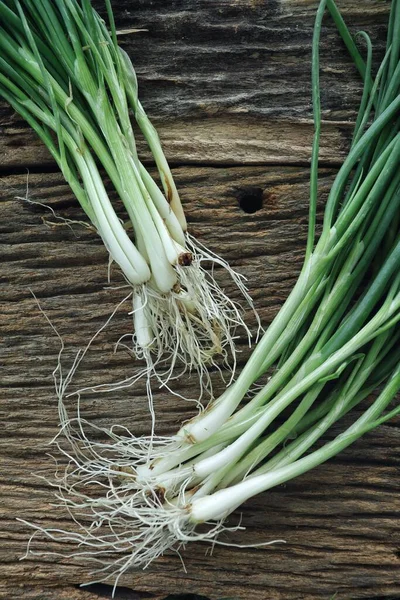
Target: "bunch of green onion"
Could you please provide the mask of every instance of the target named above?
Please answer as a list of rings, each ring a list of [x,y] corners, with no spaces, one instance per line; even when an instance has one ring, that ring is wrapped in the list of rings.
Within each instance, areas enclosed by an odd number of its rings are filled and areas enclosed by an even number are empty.
[[[183,425],[177,434],[169,438],[135,438],[130,432],[109,431],[106,443],[87,438],[88,424],[82,419],[68,419],[59,396],[64,431],[73,449],[73,465],[57,483],[61,499],[79,522],[79,531],[36,530],[54,539],[78,541],[78,554],[92,555],[96,561],[105,560],[97,578],[120,577],[130,566],[145,566],[168,549],[178,550],[190,540],[203,540],[215,543],[228,515],[250,497],[287,481],[328,460],[370,430],[400,412],[399,405],[389,406],[400,389],[400,41],[400,0],[392,1],[386,52],[374,79],[371,72],[372,44],[366,33],[362,33],[368,53],[364,62],[333,0],[321,0],[316,17],[313,41],[312,72],[315,133],[311,171],[310,226],[303,268],[289,297],[252,354],[237,380],[199,415]],[[325,208],[321,234],[316,241],[317,164],[320,126],[319,75],[319,41],[326,4],[364,80],[363,93],[350,150],[333,183]],[[332,426],[338,427],[345,422],[340,433],[323,438]],[[249,400],[246,396],[256,383],[258,389]],[[115,552],[122,553],[116,560],[106,560]]]
[[[86,214],[99,233],[113,261],[117,263],[127,282],[132,288],[134,327],[133,347],[135,354],[150,360],[150,353],[156,357],[152,363],[170,361],[166,372],[171,374],[175,364],[182,363],[184,369],[196,369],[203,375],[216,356],[222,356],[228,366],[230,357],[235,354],[234,332],[240,325],[251,335],[243,321],[239,307],[231,301],[215,281],[211,272],[206,272],[201,265],[205,261],[227,269],[248,302],[252,305],[241,276],[234,272],[227,263],[198,243],[186,231],[186,220],[176,187],[157,134],[139,101],[136,75],[128,55],[119,47],[110,0],[106,2],[111,34],[88,0],[0,0],[0,93],[37,133],[49,150]],[[138,157],[131,119],[131,113],[145,138],[155,160],[164,194]],[[129,221],[124,224],[116,213],[99,171],[102,166],[110,179],[113,192],[124,205]],[[128,228],[133,228],[133,237],[128,235]]]

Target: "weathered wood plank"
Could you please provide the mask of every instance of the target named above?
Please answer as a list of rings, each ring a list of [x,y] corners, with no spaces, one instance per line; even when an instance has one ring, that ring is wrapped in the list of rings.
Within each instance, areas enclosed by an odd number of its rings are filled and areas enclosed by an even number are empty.
[[[96,234],[80,226],[46,226],[42,220],[52,215],[44,207],[32,206],[14,198],[25,194],[26,177],[17,175],[1,178],[2,292],[0,306],[0,353],[2,357],[0,468],[1,501],[0,598],[20,600],[86,600],[110,596],[111,589],[103,586],[87,590],[76,587],[89,578],[87,562],[49,556],[20,561],[30,531],[16,517],[66,528],[70,521],[61,509],[52,507],[53,497],[49,486],[34,475],[51,476],[54,470],[46,444],[57,431],[56,407],[51,377],[58,350],[57,340],[42,318],[28,288],[35,292],[42,306],[68,345],[66,360],[95,333],[124,294],[124,290],[105,290],[107,256]],[[284,538],[287,544],[254,549],[216,547],[212,556],[205,555],[206,545],[193,543],[183,555],[188,573],[184,572],[178,556],[169,555],[155,562],[148,570],[126,574],[120,584],[136,592],[138,598],[159,600],[172,593],[198,593],[215,600],[222,598],[266,600],[327,599],[337,593],[336,599],[365,598],[395,598],[400,596],[399,453],[400,437],[399,422],[392,422],[367,436],[332,462],[284,486],[253,499],[241,509],[246,530],[227,535],[224,539],[243,545]],[[209,168],[175,168],[174,175],[181,191],[192,232],[249,278],[249,286],[264,323],[268,324],[289,292],[300,267],[306,232],[308,170],[303,168],[259,167]],[[112,356],[112,344],[130,328],[127,305],[117,313],[107,333],[96,340],[77,378],[77,385],[115,380],[132,371],[132,360],[121,352]],[[91,394],[83,400],[83,414],[100,426],[123,422],[137,434],[148,429],[144,383],[132,390],[103,396]],[[29,179],[30,198],[50,204],[63,218],[82,219],[82,214],[58,174],[32,174]],[[193,413],[193,406],[159,391],[154,399],[163,416],[158,432],[174,432],[177,422]],[[248,215],[239,208],[246,198],[262,198],[262,208]],[[321,199],[325,196],[334,174],[332,170],[321,170]],[[195,396],[197,383],[189,379],[179,383],[182,391]],[[221,281],[236,295],[227,278],[221,273]],[[243,340],[241,364],[249,353]],[[121,591],[120,598],[135,598],[134,593]],[[238,511],[229,521],[235,526],[240,516]],[[39,548],[56,549],[50,544],[39,543]]]
[[[161,134],[168,157],[173,164],[201,164],[209,167],[175,168],[174,174],[184,199],[192,233],[245,274],[264,324],[271,320],[288,293],[300,268],[306,231],[308,169],[246,166],[269,163],[305,164],[309,160],[312,134],[309,63],[316,2],[307,0],[266,1],[248,0],[113,0],[119,26],[149,29],[122,39],[137,68],[143,101]],[[25,176],[13,176],[0,179],[1,208],[0,343],[1,366],[0,415],[3,430],[0,439],[0,598],[22,600],[87,600],[111,596],[111,587],[78,588],[89,576],[87,563],[46,556],[20,562],[30,529],[15,520],[17,516],[66,528],[70,523],[63,510],[53,507],[50,486],[33,475],[51,476],[54,470],[46,444],[58,430],[51,372],[57,362],[58,342],[38,312],[30,287],[67,343],[66,364],[108,318],[124,291],[105,289],[107,256],[96,234],[79,226],[46,226],[42,220],[53,218],[47,210],[14,199],[25,194]],[[222,597],[263,600],[319,599],[392,598],[400,598],[399,453],[399,421],[378,429],[324,467],[252,500],[241,509],[247,530],[225,537],[236,544],[249,544],[284,537],[288,544],[254,549],[216,547],[212,557],[205,555],[206,546],[194,543],[184,552],[187,574],[176,556],[164,556],[146,571],[126,574],[120,583],[126,587],[116,597],[160,600],[172,593],[199,593],[216,600]],[[322,98],[325,124],[320,159],[334,166],[344,155],[361,85],[331,24],[326,18],[322,38]],[[55,169],[45,150],[19,118],[0,103],[0,151],[2,172]],[[133,371],[131,359],[121,352],[112,355],[113,343],[131,328],[127,304],[120,309],[106,333],[96,340],[76,380],[76,385],[117,380]],[[136,433],[148,432],[147,404],[143,382],[132,390],[106,397],[89,393],[83,403],[84,416],[103,426],[122,422]],[[373,0],[341,0],[340,5],[353,31],[366,28],[381,53],[389,3]],[[48,204],[63,216],[79,220],[82,215],[58,174],[37,174],[29,176],[30,197]],[[193,406],[159,391],[154,399],[163,416],[158,432],[175,432],[176,424],[193,413]],[[195,397],[198,385],[195,378],[180,382],[180,391]],[[244,213],[238,204],[262,200],[263,207],[252,215]],[[320,178],[323,198],[334,171],[322,170]],[[233,296],[237,293],[222,272],[219,277]],[[243,339],[240,365],[249,354]],[[239,512],[229,522],[238,523]]]
[[[152,119],[159,132],[165,153],[172,165],[198,164],[203,165],[222,165],[226,166],[238,164],[256,165],[273,163],[282,164],[303,164],[308,162],[311,154],[313,127],[310,120],[303,120],[299,122],[281,121],[239,115],[235,117],[226,116],[172,120]],[[45,147],[16,115],[11,115],[5,106],[5,115],[0,116],[0,132],[1,172],[6,173],[13,171],[22,172],[26,167],[36,170],[53,170],[57,168]],[[351,129],[349,123],[345,122],[335,125],[325,121],[321,142],[320,162],[334,165],[344,156]],[[138,138],[138,151],[146,164],[151,160],[145,144]]]
[[[176,0],[172,2],[136,0],[132,1],[114,0],[114,6],[120,28],[138,27],[148,30],[121,37],[121,42],[132,58],[137,70],[143,104],[159,130],[168,157],[172,163],[232,164],[303,163],[309,160],[312,136],[310,76],[311,41],[316,1],[293,0],[260,2],[252,0]],[[354,120],[361,88],[361,83],[330,20],[327,16],[323,30],[321,48],[323,117],[326,121],[321,142],[321,161],[336,162],[343,157],[350,130],[348,122]],[[0,152],[2,169],[21,168],[26,165],[53,164],[49,155],[25,124],[2,102],[0,108]],[[340,5],[353,32],[365,27],[370,34],[376,48],[376,58],[381,54],[389,4],[375,0],[363,0],[362,6],[355,0],[341,0]],[[141,148],[144,157],[148,159],[145,149]],[[103,2],[99,0],[98,7],[103,9]]]

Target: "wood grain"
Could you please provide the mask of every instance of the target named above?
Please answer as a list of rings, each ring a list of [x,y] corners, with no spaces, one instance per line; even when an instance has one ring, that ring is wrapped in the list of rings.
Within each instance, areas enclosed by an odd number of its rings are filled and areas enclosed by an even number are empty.
[[[307,229],[308,167],[312,134],[309,75],[310,46],[316,3],[306,0],[114,0],[118,26],[145,28],[149,31],[121,38],[137,67],[144,104],[159,129],[184,202],[191,232],[245,275],[263,323],[268,325],[289,292],[301,267]],[[1,371],[0,412],[2,431],[0,438],[0,598],[18,600],[88,600],[111,597],[110,586],[78,587],[90,579],[86,561],[41,555],[20,562],[31,530],[15,518],[67,527],[70,521],[62,509],[55,507],[52,489],[36,475],[52,476],[54,468],[48,444],[57,431],[56,403],[51,373],[56,364],[60,344],[38,309],[33,293],[67,345],[62,363],[67,367],[124,296],[117,273],[113,271],[112,290],[107,284],[107,255],[96,233],[76,223],[68,227],[57,222],[46,207],[26,203],[27,168],[29,199],[51,206],[58,216],[80,221],[83,215],[44,149],[17,116],[0,104],[1,201],[0,340]],[[249,501],[240,509],[246,530],[227,535],[224,539],[242,546],[282,538],[287,542],[262,548],[216,547],[211,557],[205,544],[191,544],[183,554],[186,573],[177,555],[166,555],[146,570],[125,574],[116,598],[161,600],[171,594],[199,594],[211,599],[270,600],[336,600],[400,598],[399,450],[400,434],[398,419],[371,433],[329,463],[296,480]],[[329,19],[325,20],[322,39],[324,130],[321,154],[320,198],[321,206],[346,148],[361,86]],[[119,335],[131,331],[128,303],[123,304],[105,332],[95,340],[73,385],[96,384],[118,380],[139,368],[124,351],[112,352]],[[149,421],[143,382],[134,389],[106,396],[87,393],[81,406],[86,417],[102,427],[121,422],[137,434],[148,431]],[[377,44],[376,58],[381,53],[388,8],[387,2],[344,0],[339,2],[353,30],[366,29]],[[154,397],[160,416],[158,433],[174,432],[178,423],[193,414],[194,406],[158,390]],[[194,376],[179,382],[179,390],[195,398],[198,385]],[[233,297],[239,298],[227,275],[221,272],[218,279]],[[240,208],[256,198],[262,207],[251,215]],[[244,339],[240,340],[240,366],[250,354]],[[53,550],[56,546],[41,543],[39,549]],[[222,390],[224,385],[215,377],[216,388]],[[229,521],[238,524],[239,511]],[[255,326],[250,311],[247,321]]]
[[[120,28],[136,27],[148,30],[121,37],[121,43],[133,59],[138,77],[142,102],[158,129],[168,157],[172,163],[230,164],[303,163],[309,161],[313,128],[310,89],[310,65],[312,33],[316,3],[304,0],[265,0],[208,0],[134,1],[114,0],[113,5]],[[325,123],[321,143],[321,160],[334,163],[343,158],[360,94],[361,84],[330,19],[326,18],[321,40],[322,90],[321,98]],[[2,168],[53,164],[48,153],[21,119],[6,104],[0,103],[0,149]],[[362,0],[362,7],[354,0],[342,0],[341,5],[345,16],[356,31],[361,28],[367,29],[375,43],[378,59],[386,27],[388,4],[374,0]],[[104,3],[100,0],[96,5],[101,9]]]
[[[13,198],[25,191],[25,176],[3,177],[2,232],[7,271],[2,299],[1,352],[3,359],[1,409],[4,425],[0,442],[2,499],[1,512],[3,542],[0,552],[4,573],[0,596],[31,599],[96,598],[98,593],[72,587],[89,579],[86,564],[47,556],[20,562],[30,529],[14,520],[17,516],[36,522],[68,526],[68,520],[62,510],[52,507],[53,497],[48,485],[34,477],[39,473],[51,478],[54,468],[46,444],[58,430],[51,376],[59,343],[42,318],[27,286],[35,292],[42,306],[67,343],[66,360],[93,335],[123,296],[123,290],[105,290],[106,254],[96,234],[79,226],[46,226],[43,222],[49,211]],[[206,546],[192,544],[184,554],[187,574],[176,556],[165,556],[146,571],[126,575],[121,583],[142,597],[161,598],[170,593],[201,593],[214,600],[225,597],[267,599],[328,598],[338,591],[338,598],[373,598],[398,594],[400,531],[398,516],[399,429],[394,422],[368,436],[328,465],[247,503],[242,510],[246,530],[225,538],[241,545],[284,537],[288,544],[255,549],[216,548],[212,557],[205,555]],[[177,168],[173,172],[182,194],[192,231],[249,278],[250,288],[264,323],[269,322],[288,293],[299,269],[305,240],[308,184],[308,169],[291,167],[267,168],[257,167],[211,168]],[[131,359],[123,354],[112,355],[112,343],[131,327],[126,307],[117,314],[108,332],[96,341],[77,379],[76,385],[114,381],[132,371]],[[137,434],[148,428],[147,406],[142,385],[131,391],[104,397],[88,395],[83,404],[85,416],[102,426],[123,422]],[[30,198],[51,205],[60,216],[77,219],[83,218],[58,174],[30,175]],[[193,406],[157,392],[156,403],[162,414],[159,432],[174,432],[177,421],[193,413]],[[238,192],[261,189],[264,206],[254,214],[245,214],[238,205]],[[321,198],[326,194],[334,172],[321,170]],[[196,381],[181,381],[180,390],[195,395]],[[249,352],[243,345],[242,363]],[[229,522],[237,523],[238,513]]]

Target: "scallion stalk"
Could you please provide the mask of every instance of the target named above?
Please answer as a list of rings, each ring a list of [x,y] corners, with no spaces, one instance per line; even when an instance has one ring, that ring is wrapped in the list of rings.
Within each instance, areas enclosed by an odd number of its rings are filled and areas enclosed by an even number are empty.
[[[119,46],[110,2],[106,1],[110,31],[88,0],[0,0],[0,94],[25,118],[48,148],[82,207],[100,235],[112,259],[117,263],[127,282],[132,287],[134,332],[132,339],[134,354],[147,360],[150,368],[162,363],[164,369],[163,382],[169,380],[178,362],[182,371],[196,369],[208,385],[207,367],[216,361],[232,368],[235,350],[234,341],[236,327],[244,327],[250,341],[251,334],[244,322],[240,307],[228,298],[210,273],[201,268],[204,261],[226,268],[252,308],[243,278],[231,269],[227,263],[209,251],[186,232],[186,220],[176,187],[156,131],[140,103],[136,75],[129,57]],[[163,192],[139,158],[131,118],[131,114],[145,137],[158,169]],[[111,181],[111,187],[125,207],[134,234],[130,237],[118,216],[101,177],[101,166]]]
[[[316,18],[312,66],[314,112],[316,131],[311,168],[310,225],[304,265],[291,294],[253,352],[237,380],[203,412],[185,424],[172,438],[137,438],[127,433],[119,438],[110,430],[110,443],[90,442],[74,420],[64,419],[64,430],[71,445],[84,441],[84,451],[62,483],[62,500],[72,512],[88,517],[91,525],[82,525],[83,531],[63,533],[63,539],[73,539],[90,552],[109,550],[128,553],[102,568],[98,579],[118,578],[131,566],[145,566],[169,548],[178,549],[192,539],[215,543],[227,516],[249,498],[300,475],[330,459],[360,437],[400,412],[399,402],[387,411],[400,389],[400,233],[398,216],[400,209],[400,77],[398,44],[388,39],[388,49],[374,81],[371,74],[371,45],[365,64],[333,0],[321,0]],[[326,4],[365,82],[363,95],[350,150],[331,187],[324,214],[322,230],[316,243],[315,212],[320,120],[319,93],[319,41]],[[392,0],[388,38],[393,37],[400,12],[400,0]],[[57,532],[37,527],[38,531],[57,539]],[[343,426],[340,434],[328,435],[332,426]],[[95,499],[87,491],[88,486],[97,491]],[[247,395],[254,385],[258,386],[250,399]]]

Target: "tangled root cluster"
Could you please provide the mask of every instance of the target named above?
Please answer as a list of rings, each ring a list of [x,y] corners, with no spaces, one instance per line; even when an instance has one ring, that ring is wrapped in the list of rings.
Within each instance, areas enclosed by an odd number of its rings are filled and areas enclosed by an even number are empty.
[[[223,268],[230,276],[248,305],[256,316],[258,326],[257,339],[261,329],[259,319],[247,290],[244,277],[232,269],[228,263],[204,247],[190,235],[186,233],[186,246],[191,257],[190,264],[175,266],[178,276],[178,283],[169,294],[161,294],[150,285],[144,285],[134,291],[138,308],[133,310],[135,329],[141,326],[136,321],[144,322],[151,333],[151,344],[143,346],[140,335],[134,331],[132,335],[123,336],[119,343],[124,343],[126,349],[126,338],[131,337],[131,350],[135,357],[145,361],[148,368],[148,373],[156,376],[160,383],[164,385],[188,372],[196,372],[200,383],[200,399],[205,389],[211,396],[212,388],[209,373],[210,367],[217,369],[224,378],[223,372],[229,373],[227,385],[232,382],[236,368],[236,343],[238,329],[244,331],[250,345],[252,334],[242,317],[243,309],[228,296],[218,284],[214,276],[215,267]],[[212,268],[205,269],[203,263]],[[140,310],[140,319],[137,318]]]

